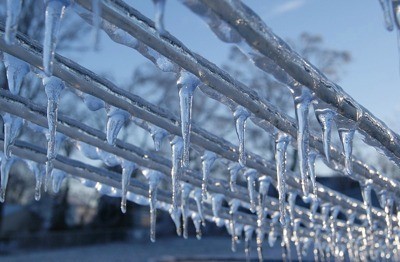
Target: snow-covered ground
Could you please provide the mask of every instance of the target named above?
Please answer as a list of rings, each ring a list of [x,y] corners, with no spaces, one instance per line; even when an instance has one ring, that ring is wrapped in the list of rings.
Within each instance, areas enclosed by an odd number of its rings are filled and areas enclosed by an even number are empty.
[[[213,259],[220,261],[244,261],[245,257],[242,244],[238,245],[236,254],[232,252],[230,239],[225,237],[205,237],[200,240],[193,238],[186,239],[175,237],[169,238],[159,238],[154,244],[149,241],[137,242],[123,242],[89,246],[58,249],[49,250],[29,251],[18,253],[16,252],[8,255],[0,256],[0,261],[83,261],[87,262],[92,261],[169,261],[175,261],[171,257],[197,259],[204,258],[204,262]],[[267,262],[273,259],[281,260],[281,249],[277,247],[271,248],[264,249],[264,258]],[[255,247],[251,249],[252,261],[258,261]],[[182,262],[188,260],[178,260]]]

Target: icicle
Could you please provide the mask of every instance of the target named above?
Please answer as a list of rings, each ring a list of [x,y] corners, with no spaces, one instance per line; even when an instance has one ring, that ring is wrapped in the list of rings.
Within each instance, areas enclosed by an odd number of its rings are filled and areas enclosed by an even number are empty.
[[[6,158],[2,153],[1,158],[1,162],[0,166],[1,170],[0,191],[0,202],[2,202],[2,204],[5,200],[6,190],[8,182],[9,177],[9,173],[11,168],[13,164],[17,159],[18,158],[14,157]]]
[[[18,136],[20,133],[23,123],[23,119],[16,116],[5,113],[2,115],[4,126],[4,153],[6,158],[10,158],[11,155],[9,147],[14,144],[15,140]]]
[[[299,218],[296,218],[293,222],[293,241],[295,245],[298,261],[301,262],[302,260],[302,256],[300,244],[299,232],[300,224],[301,222]]]
[[[385,213],[386,231],[386,237],[385,241],[387,248],[390,248],[393,240],[393,226],[392,222],[393,210],[393,196],[384,190],[383,190],[379,192],[379,200],[380,206],[384,209]]]
[[[10,92],[15,95],[18,95],[25,76],[29,73],[30,69],[28,64],[26,62],[19,59],[9,54],[3,52],[3,56],[4,64],[6,68],[6,72],[8,83],[8,87]],[[19,0],[10,0],[15,2],[19,2]]]
[[[202,196],[203,200],[207,199],[207,187],[210,170],[211,170],[212,166],[217,158],[217,155],[214,153],[209,151],[205,151],[201,158],[202,162],[202,176],[203,174],[202,181]]]
[[[274,212],[271,216],[271,220],[270,231],[268,237],[268,243],[270,247],[273,247],[275,245],[278,235],[276,228],[279,225],[277,225],[280,218],[280,212]]]
[[[155,243],[156,237],[156,215],[157,209],[156,211],[157,203],[157,189],[163,177],[163,174],[157,171],[147,169],[143,171],[143,175],[145,176],[149,183],[149,192],[150,214],[150,240]]]
[[[312,224],[313,223],[314,225],[315,221],[315,217],[317,212],[318,206],[320,205],[320,201],[315,195],[312,199],[311,205],[310,208],[310,216],[309,218]]]
[[[177,86],[179,91],[180,104],[181,120],[181,124],[182,134],[184,146],[183,155],[183,159],[182,163],[185,168],[189,165],[190,134],[191,130],[192,110],[193,94],[195,90],[199,83],[199,79],[190,73],[182,70],[180,74],[179,78],[177,82]]]
[[[105,104],[104,101],[92,95],[83,93],[82,95],[81,93],[81,97],[86,106],[89,110],[94,111],[101,110],[99,109],[105,108]]]
[[[252,239],[254,231],[255,230],[253,226],[247,225],[244,226],[245,238],[245,249],[246,261],[250,261],[250,243]]]
[[[5,33],[4,37],[6,44],[10,45],[14,43],[17,32],[19,18],[21,10],[22,2],[22,0],[7,0],[7,13],[6,24]]]
[[[110,145],[114,145],[116,141],[119,132],[128,119],[129,119],[130,115],[129,113],[121,109],[117,108],[113,106],[109,106],[109,108],[107,108],[107,118],[106,135],[107,141]]]
[[[249,169],[244,173],[244,177],[246,177],[248,190],[250,201],[250,210],[253,214],[256,210],[256,197],[257,199],[256,185],[255,181],[256,181],[258,173],[255,169]]]
[[[259,181],[259,202],[257,210],[257,218],[258,226],[262,226],[264,223],[265,212],[266,204],[266,199],[268,195],[268,192],[271,181],[271,178],[267,176],[263,175],[258,179]]]
[[[250,115],[249,111],[245,108],[241,106],[238,106],[235,110],[233,114],[235,120],[235,124],[236,132],[239,142],[239,164],[243,167],[244,167],[246,163],[245,142],[245,134],[246,122],[248,118]]]
[[[371,193],[373,181],[370,179],[369,179],[361,183],[360,181],[360,184],[361,190],[363,201],[363,202],[366,208],[366,212],[367,218],[370,228],[371,232],[372,232],[373,223],[372,218],[372,210]]]
[[[322,229],[327,231],[328,223],[329,216],[331,204],[329,203],[323,203],[321,206],[322,225]]]
[[[263,260],[262,247],[265,236],[265,229],[261,228],[258,228],[256,231],[256,236],[257,252],[259,260],[260,261],[265,261]]]
[[[236,242],[238,241],[238,237],[235,232],[236,225],[235,227],[236,222],[235,221],[236,217],[236,213],[240,205],[240,201],[237,199],[233,199],[229,201],[230,210],[229,213],[231,217],[230,221],[230,225],[232,240],[231,248],[232,252],[236,252]]]
[[[182,187],[181,196],[181,205],[183,224],[183,236],[186,240],[188,237],[188,227],[189,207],[189,195],[193,188],[194,187],[189,184],[184,182],[181,182],[181,189]]]
[[[212,197],[212,204],[213,220],[217,220],[219,217],[219,213],[222,206],[222,202],[225,197],[223,194],[213,194]]]
[[[323,141],[324,151],[326,159],[329,164],[330,160],[330,151],[331,139],[332,123],[336,113],[332,110],[328,108],[316,108],[315,111],[316,116],[319,123],[321,125],[323,134],[322,133]]]
[[[330,223],[330,227],[331,235],[330,239],[332,247],[332,253],[333,251],[336,257],[338,254],[338,247],[337,228],[336,224],[337,222],[336,220],[341,208],[340,206],[333,206],[331,209]],[[329,242],[329,237],[328,240]]]
[[[232,252],[236,252],[236,243],[240,243],[240,239],[242,235],[243,231],[244,225],[239,223],[235,223],[235,225],[233,231],[231,235],[232,235]]]
[[[48,143],[47,153],[46,172],[46,177],[50,177],[53,167],[53,161],[55,158],[57,153],[56,150],[56,133],[58,109],[58,105],[60,98],[61,93],[64,88],[64,82],[58,78],[52,76],[50,77],[45,77],[42,81],[44,86],[48,101],[47,109],[48,131],[48,135],[47,139]],[[59,1],[53,1],[48,4],[55,2]]]
[[[70,0],[45,0],[46,7],[45,18],[45,30],[43,48],[43,63],[44,71],[47,76],[51,76],[53,72],[53,63],[55,51],[57,43],[58,34],[61,20],[64,14],[65,8],[70,4]]]
[[[318,155],[319,154],[314,151],[310,151],[308,157],[308,164],[310,180],[311,182],[312,192],[315,197],[317,196],[318,189],[317,187],[315,169],[315,162]]]
[[[311,238],[306,237],[301,240],[299,240],[303,243],[303,247],[301,249],[301,255],[304,257],[306,257],[310,248],[310,247],[312,243],[313,242]]]
[[[289,192],[288,196],[289,212],[290,224],[292,228],[294,227],[295,217],[295,204],[297,196],[297,193],[293,192]]]
[[[294,100],[298,127],[297,134],[297,145],[299,160],[301,179],[301,184],[303,193],[306,198],[309,194],[308,173],[308,164],[309,142],[309,128],[308,119],[309,107],[312,99],[312,95],[309,89],[303,87],[292,89]]]
[[[202,190],[199,188],[195,188],[192,192],[192,198],[195,200],[199,216],[200,216],[203,226],[205,226],[205,222],[203,213],[202,198]]]
[[[161,35],[165,34],[164,23],[164,16],[165,6],[166,0],[153,0],[153,3],[155,7],[155,20],[154,18],[155,23],[155,27],[160,35]]]
[[[106,151],[101,150],[100,148],[96,148],[96,151],[99,158],[103,163],[109,167],[113,167],[121,164],[121,158],[111,153],[109,153]]]
[[[165,137],[167,137],[168,133],[167,131],[161,128],[155,127],[151,127],[151,129],[150,134],[152,138],[154,143],[154,147],[156,151],[159,151],[163,140],[164,140]]]
[[[92,12],[93,14],[92,21],[94,32],[93,37],[95,51],[99,49],[100,35],[101,17],[102,10],[101,7],[101,1],[103,0],[92,0]]]
[[[229,165],[228,169],[230,173],[230,179],[229,186],[230,184],[230,189],[232,192],[236,192],[237,190],[236,185],[237,177],[239,173],[239,172],[242,168],[242,166],[238,163],[233,163]]]
[[[346,120],[342,121],[340,119],[337,123],[338,127],[338,131],[342,146],[345,157],[345,170],[344,170],[347,175],[351,175],[352,173],[352,147],[353,139],[355,131],[355,127],[354,124],[350,123],[349,124]]]
[[[54,193],[58,193],[61,187],[62,183],[67,175],[65,172],[57,169],[55,169],[52,173],[52,188]]]
[[[90,145],[80,141],[76,141],[75,144],[76,148],[84,155],[89,158],[93,160],[95,160],[99,159],[99,157],[96,148]]]
[[[170,141],[172,153],[172,167],[171,171],[172,185],[172,209],[176,209],[177,207],[177,201],[179,189],[179,182],[181,179],[181,174],[182,170],[181,169],[183,153],[183,141],[181,137],[176,136]]]
[[[122,192],[121,205],[121,209],[122,213],[126,213],[126,205],[128,188],[130,181],[131,175],[133,172],[133,171],[137,169],[137,167],[135,163],[126,160],[122,160],[121,166],[122,168],[122,173],[121,188]]]
[[[347,248],[350,261],[355,261],[356,258],[354,252],[354,243],[355,241],[353,235],[354,226],[354,222],[356,217],[356,213],[350,213],[349,215],[348,213],[346,224],[346,229],[348,241],[347,242]]]
[[[172,207],[169,211],[171,218],[173,221],[176,227],[176,232],[178,236],[181,236],[182,232],[181,221],[181,210],[177,208],[173,209]]]
[[[27,160],[24,161],[26,162],[28,167],[34,175],[35,177],[36,182],[35,187],[35,200],[38,201],[40,200],[41,196],[41,188],[44,176],[45,171],[40,164],[37,163],[33,161]]]
[[[385,28],[389,31],[392,31],[394,26],[393,25],[393,20],[391,14],[391,3],[390,5],[391,0],[379,0],[382,10],[383,11]],[[395,11],[395,6],[393,6],[393,10]],[[393,2],[394,4],[394,1]],[[395,19],[396,21],[396,18]]]
[[[279,195],[280,224],[285,225],[286,217],[286,205],[285,201],[286,193],[286,153],[287,147],[290,141],[290,137],[287,134],[279,132],[276,139],[275,150],[275,157],[277,173],[277,187]]]
[[[193,212],[192,213],[191,217],[196,230],[196,237],[199,241],[200,240],[202,236],[201,227],[202,220],[199,214],[200,213]]]

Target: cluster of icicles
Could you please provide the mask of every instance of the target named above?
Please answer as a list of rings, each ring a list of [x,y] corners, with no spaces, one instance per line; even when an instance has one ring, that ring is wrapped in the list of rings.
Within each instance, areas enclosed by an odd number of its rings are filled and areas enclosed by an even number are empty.
[[[232,238],[232,250],[236,250],[236,244],[244,236],[246,257],[250,258],[250,242],[255,232],[258,255],[262,261],[262,245],[267,234],[269,246],[273,246],[280,235],[285,257],[290,258],[290,246],[293,241],[299,261],[306,255],[313,242],[315,259],[333,257],[344,260],[346,251],[350,259],[378,258],[397,255],[393,248],[400,246],[398,233],[400,226],[392,226],[394,196],[385,191],[378,192],[381,206],[384,210],[386,221],[385,238],[377,237],[377,221],[373,220],[371,199],[372,181],[361,181],[364,204],[367,208],[367,224],[357,225],[355,214],[319,200],[314,168],[316,159],[321,156],[308,145],[308,120],[309,108],[313,106],[317,120],[321,124],[325,161],[341,169],[348,175],[352,175],[352,140],[358,123],[343,120],[332,108],[318,102],[307,88],[300,86],[284,72],[276,67],[272,62],[249,47],[233,29],[210,13],[199,14],[222,41],[235,44],[258,66],[288,86],[293,93],[297,122],[297,141],[293,141],[290,135],[271,127],[271,132],[275,137],[276,187],[279,194],[278,211],[273,212],[265,207],[270,200],[268,192],[273,183],[271,177],[260,174],[256,170],[246,167],[245,136],[246,121],[250,119],[261,122],[245,108],[228,99],[201,83],[198,78],[120,29],[100,18],[100,0],[93,0],[93,13],[67,0],[45,0],[46,9],[45,30],[43,45],[43,72],[39,72],[48,100],[47,108],[48,130],[8,113],[1,113],[4,124],[4,151],[1,157],[1,175],[0,200],[4,201],[9,171],[13,163],[21,159],[11,154],[10,149],[24,126],[47,137],[48,144],[46,165],[23,159],[36,178],[35,200],[40,200],[42,181],[46,190],[51,180],[54,192],[58,191],[66,173],[52,166],[59,150],[68,138],[57,131],[57,118],[58,104],[65,85],[62,80],[52,75],[54,57],[60,23],[66,8],[71,8],[95,28],[95,39],[98,43],[99,29],[103,29],[112,40],[137,50],[163,71],[176,74],[180,101],[181,136],[174,136],[163,129],[132,117],[128,112],[105,103],[98,98],[81,92],[77,93],[88,108],[93,111],[105,109],[107,115],[106,136],[107,143],[115,145],[120,129],[130,120],[149,132],[154,141],[155,151],[159,150],[163,140],[170,139],[172,162],[171,176],[137,166],[136,164],[79,141],[72,141],[77,149],[90,159],[100,160],[108,167],[121,166],[122,170],[121,188],[115,188],[93,181],[80,179],[85,186],[96,188],[100,193],[121,198],[121,211],[126,212],[126,200],[150,206],[150,239],[155,242],[156,208],[167,210],[175,223],[178,235],[188,236],[188,217],[192,219],[197,232],[197,238],[201,238],[201,228],[207,218],[220,226],[225,225]],[[239,142],[237,163],[228,162],[230,191],[237,192],[236,181],[240,175],[247,183],[249,203],[236,199],[228,200],[230,220],[221,218],[220,214],[226,195],[209,192],[208,187],[211,169],[220,156],[212,152],[202,149],[202,187],[198,188],[181,180],[181,176],[189,166],[189,158],[193,94],[198,89],[210,97],[223,103],[231,109]],[[290,144],[297,146],[300,168],[300,185],[303,201],[310,204],[309,226],[295,216],[295,207],[298,194],[287,189],[286,158],[287,149]],[[4,52],[4,60],[10,92],[18,96],[24,78],[30,71],[29,64]],[[15,41],[22,0],[8,0],[5,40],[11,46]],[[331,130],[334,123],[337,127],[345,159],[345,166],[341,167],[330,158],[331,142]],[[138,195],[128,191],[131,175],[136,170],[140,170],[148,182],[148,197]],[[162,181],[171,181],[172,198],[170,203],[157,201],[157,189]],[[164,34],[163,19],[165,0],[153,0],[156,8],[155,26],[160,34]],[[247,208],[257,216],[257,226],[238,223],[239,207]],[[337,228],[339,211],[347,214],[346,226]],[[181,1],[194,10],[208,10],[194,8],[200,4],[195,1]],[[211,205],[212,215],[206,215],[203,211],[205,202]],[[189,210],[189,198],[196,202],[197,212]],[[309,235],[300,233],[308,227],[314,231]],[[322,225],[317,223],[315,216],[321,216]],[[353,238],[356,230],[362,233]],[[386,9],[386,2],[381,0]]]

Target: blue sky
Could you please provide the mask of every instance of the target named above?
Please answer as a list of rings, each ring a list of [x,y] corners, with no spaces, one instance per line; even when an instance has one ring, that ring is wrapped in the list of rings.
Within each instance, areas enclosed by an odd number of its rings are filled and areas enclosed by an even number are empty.
[[[346,72],[339,84],[360,103],[381,119],[387,122],[393,128],[397,129],[397,123],[396,115],[400,110],[400,90],[399,57],[397,47],[396,32],[387,32],[383,24],[383,16],[378,0],[337,0],[333,1],[321,0],[247,0],[242,1],[255,10],[271,29],[282,38],[295,38],[303,32],[322,35],[326,47],[349,51],[353,59],[352,63],[346,67]],[[166,29],[181,40],[185,45],[218,65],[227,59],[229,45],[219,41],[202,21],[176,0],[167,0],[165,19]],[[117,84],[128,82],[134,68],[147,61],[140,54],[130,49],[116,44],[111,41],[103,34],[101,38],[101,48],[99,52],[91,51],[83,53],[64,53],[69,57],[98,73],[106,73],[112,76]],[[153,18],[153,6],[151,0],[130,0],[129,3],[148,17]],[[92,41],[90,34],[82,41]]]

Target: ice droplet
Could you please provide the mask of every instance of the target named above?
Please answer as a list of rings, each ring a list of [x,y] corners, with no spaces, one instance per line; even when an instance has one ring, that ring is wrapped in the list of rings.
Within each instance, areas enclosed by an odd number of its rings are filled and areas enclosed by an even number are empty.
[[[316,108],[315,111],[316,116],[318,121],[321,126],[323,134],[322,133],[323,140],[324,152],[328,163],[330,162],[330,153],[331,137],[332,123],[336,113],[332,110],[328,108]]]
[[[256,210],[256,201],[257,197],[256,186],[256,181],[258,174],[258,172],[254,169],[249,169],[245,171],[244,175],[245,179],[246,177],[248,190],[250,201],[250,210],[253,214]]]
[[[236,185],[237,177],[239,173],[239,172],[243,167],[238,163],[231,163],[228,168],[228,169],[230,173],[230,179],[229,186],[230,184],[230,189],[232,192],[236,192],[237,190]]]
[[[62,183],[66,177],[67,175],[65,172],[57,169],[53,169],[55,170],[51,173],[52,179],[52,188],[54,193],[58,193],[61,187]]]
[[[172,166],[171,170],[172,186],[172,209],[176,209],[177,207],[177,201],[179,189],[179,183],[181,179],[181,174],[182,170],[181,169],[183,153],[183,141],[181,137],[175,136],[174,137],[171,141],[170,140],[172,155]]]
[[[100,35],[101,17],[102,10],[101,7],[101,1],[103,0],[92,0],[92,14],[93,12],[92,22],[94,31],[93,36],[94,46],[95,50],[99,50]]]
[[[45,0],[46,7],[45,18],[45,29],[43,47],[43,63],[44,71],[47,76],[51,76],[53,72],[53,63],[59,30],[61,20],[64,14],[66,6],[70,4],[70,0]]]
[[[47,138],[48,144],[47,152],[46,173],[46,177],[49,178],[53,168],[53,161],[57,155],[56,148],[56,131],[58,115],[58,105],[60,98],[61,93],[64,88],[64,84],[62,80],[56,77],[52,76],[50,77],[46,77],[42,80],[48,100],[47,110],[48,130],[48,134]],[[53,2],[58,2],[57,0]]]
[[[155,27],[160,35],[161,35],[165,34],[164,23],[164,16],[165,6],[166,0],[152,0],[155,8]]]
[[[249,116],[250,116],[250,112],[245,108],[241,106],[238,106],[235,110],[233,114],[235,120],[235,124],[236,132],[239,142],[239,163],[242,167],[245,166],[246,162],[245,145],[245,134],[246,122]]]
[[[9,45],[13,44],[15,42],[15,38],[17,33],[18,23],[21,10],[22,2],[22,0],[7,0],[7,12],[6,25],[4,38],[6,43]]]
[[[128,188],[130,181],[131,175],[133,172],[133,171],[137,169],[137,167],[135,163],[126,160],[122,160],[121,166],[122,168],[122,175],[121,186],[122,192],[121,205],[121,209],[122,213],[126,213],[126,205]]]
[[[114,145],[116,141],[119,132],[128,119],[129,119],[130,115],[129,113],[121,109],[117,108],[113,106],[109,106],[107,109],[107,118],[106,135],[107,141],[110,145]]]
[[[303,193],[306,198],[309,194],[308,175],[308,165],[309,143],[309,127],[308,121],[309,107],[311,103],[312,99],[312,95],[310,89],[303,87],[292,89],[294,99],[296,115],[298,127],[297,132],[297,145],[299,160],[301,179],[301,184]]]
[[[205,151],[201,158],[202,162],[202,176],[203,174],[202,181],[202,196],[203,200],[207,199],[207,190],[208,180],[211,168],[217,158],[216,154],[212,152],[208,151]]]
[[[23,125],[23,119],[8,113],[4,113],[2,116],[4,125],[4,153],[6,158],[10,158],[11,155],[10,150],[10,146],[14,144],[15,140],[18,136],[20,133],[21,129]]]
[[[277,173],[277,186],[279,197],[280,222],[284,226],[286,222],[286,204],[285,200],[286,194],[286,153],[287,147],[290,141],[290,136],[284,133],[279,132],[276,139],[275,150],[275,157]]]
[[[181,189],[182,187],[181,194],[181,205],[183,224],[183,236],[186,240],[188,237],[188,228],[189,208],[189,195],[193,188],[193,186],[187,183],[183,182],[181,182]]]
[[[17,159],[18,158],[14,157],[6,158],[4,154],[1,154],[1,162],[0,166],[1,170],[0,193],[0,202],[2,202],[2,204],[5,200],[6,190],[8,182],[9,177],[9,173],[11,168],[13,164]]]
[[[26,62],[4,52],[3,55],[4,64],[6,68],[6,72],[8,83],[8,87],[10,92],[15,95],[18,95],[25,76],[29,73],[30,69],[28,64]],[[19,2],[19,0],[10,0],[15,2]]]
[[[26,163],[28,167],[34,175],[35,177],[36,182],[35,187],[35,200],[38,201],[40,200],[41,196],[41,188],[43,180],[45,173],[45,168],[41,167],[43,166],[33,161],[27,160],[25,160]]]
[[[371,232],[372,232],[373,223],[372,218],[372,210],[371,193],[373,181],[370,179],[367,180],[363,182],[360,182],[361,191],[364,205],[365,205],[366,209],[366,213],[368,222],[370,226]]]
[[[150,240],[155,243],[156,237],[156,216],[157,208],[156,210],[157,204],[157,189],[164,175],[158,171],[150,170],[147,169],[143,171],[143,175],[145,176],[149,183],[149,192],[150,214]]]
[[[182,70],[180,74],[179,78],[177,82],[177,86],[179,91],[180,104],[181,124],[183,142],[184,146],[183,155],[183,159],[182,163],[185,168],[189,165],[190,134],[191,130],[192,112],[193,94],[196,88],[200,82],[199,79],[192,74],[186,71]]]

